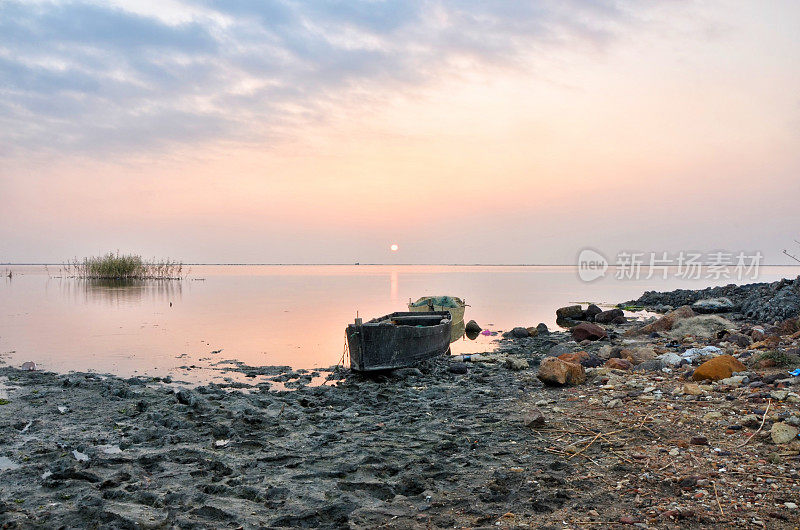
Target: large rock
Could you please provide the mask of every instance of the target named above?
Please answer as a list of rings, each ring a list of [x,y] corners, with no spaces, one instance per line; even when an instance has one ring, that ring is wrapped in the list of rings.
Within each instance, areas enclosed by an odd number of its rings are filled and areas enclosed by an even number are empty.
[[[577,385],[585,382],[586,376],[584,368],[580,364],[569,363],[555,357],[547,357],[541,363],[536,377],[546,385],[554,386]]]
[[[692,376],[692,380],[699,381],[709,380],[716,381],[728,378],[735,372],[746,371],[745,365],[730,355],[720,355],[709,360],[701,364],[694,372]]]
[[[705,314],[706,313],[715,313],[730,312],[735,309],[735,304],[728,297],[722,297],[718,298],[712,298],[699,300],[691,305],[692,309],[697,313]]]
[[[640,328],[626,332],[627,336],[649,334],[655,332],[663,332],[671,330],[678,321],[695,316],[694,311],[688,306],[682,306],[666,314],[657,320]]]
[[[578,320],[584,317],[584,313],[580,305],[575,305],[571,306],[568,306],[557,309],[556,312],[557,319],[569,319]]]
[[[602,313],[603,311],[601,308],[594,304],[590,304],[584,312],[585,318],[590,321],[594,321],[596,315]]]
[[[510,335],[515,338],[526,338],[530,336],[530,334],[526,328],[522,327],[516,327],[511,330]]]
[[[572,328],[571,331],[573,338],[578,342],[589,339],[593,341],[602,339],[607,337],[606,331],[601,327],[594,323],[584,322]]]
[[[550,333],[548,328],[546,324],[542,323],[539,323],[536,327],[537,330],[539,335],[545,335]]]
[[[797,439],[800,429],[791,425],[781,422],[773,423],[770,433],[772,439],[775,444],[783,444],[791,442]]]
[[[692,336],[699,339],[712,339],[716,337],[718,333],[734,326],[731,322],[721,317],[714,315],[702,315],[681,320],[675,323],[669,335],[675,338],[681,338],[685,336]]]
[[[624,318],[624,312],[620,309],[616,308],[609,310],[600,312],[594,316],[594,322],[602,324],[610,324],[615,321],[618,317]]]

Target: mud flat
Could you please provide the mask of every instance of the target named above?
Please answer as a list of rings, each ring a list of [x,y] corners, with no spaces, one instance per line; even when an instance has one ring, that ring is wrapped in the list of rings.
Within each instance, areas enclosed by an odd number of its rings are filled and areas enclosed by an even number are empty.
[[[273,391],[263,383],[231,389],[215,385],[187,388],[161,380],[74,373],[65,375],[0,367],[0,522],[1,527],[138,528],[390,527],[681,528],[735,527],[794,528],[800,524],[800,443],[793,428],[800,423],[798,380],[787,373],[797,362],[800,320],[766,325],[682,311],[648,322],[623,322],[601,326],[605,337],[575,341],[575,330],[502,339],[495,353],[477,355],[464,362],[448,359],[371,378],[348,373],[324,386],[307,386],[299,376],[292,391]],[[573,363],[587,378],[578,385],[543,386],[539,364],[557,362]],[[705,362],[728,354],[746,368],[712,381],[692,379]],[[286,368],[240,367],[243,373],[285,374]]]

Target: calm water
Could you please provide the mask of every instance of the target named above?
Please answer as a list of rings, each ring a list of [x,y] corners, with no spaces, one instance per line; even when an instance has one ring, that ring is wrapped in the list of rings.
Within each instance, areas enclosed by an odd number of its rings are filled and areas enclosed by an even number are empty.
[[[174,375],[194,380],[215,377],[213,371],[193,370],[190,374],[179,367],[187,365],[210,368],[220,360],[233,359],[252,365],[290,365],[296,368],[329,367],[342,358],[345,325],[358,315],[368,318],[404,309],[409,299],[432,294],[450,294],[464,298],[469,305],[466,316],[491,329],[505,330],[516,325],[535,325],[542,321],[554,327],[554,309],[570,302],[615,303],[636,297],[648,289],[698,288],[731,281],[660,279],[629,281],[615,280],[612,268],[607,277],[590,284],[579,281],[574,267],[422,266],[193,266],[190,278],[181,282],[155,283],[119,286],[51,277],[42,266],[12,266],[13,278],[0,278],[0,361],[16,365],[32,360],[45,369],[65,372],[70,370],[108,372],[119,374]],[[493,346],[490,338],[482,337],[475,341],[463,340],[452,345],[454,353],[485,351]],[[798,267],[762,267],[758,281],[798,276]]]

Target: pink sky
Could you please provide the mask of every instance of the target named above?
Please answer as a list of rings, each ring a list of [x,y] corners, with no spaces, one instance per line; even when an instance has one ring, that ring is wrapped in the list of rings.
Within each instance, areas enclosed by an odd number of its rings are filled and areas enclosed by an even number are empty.
[[[319,263],[354,262],[465,263],[572,263],[582,247],[595,247],[611,257],[620,251],[761,251],[769,264],[791,263],[781,249],[800,250],[792,239],[800,239],[800,35],[800,8],[795,2],[625,2],[606,5],[583,1],[542,3],[533,8],[516,3],[405,2],[298,8],[287,5],[247,12],[212,2],[195,4],[172,1],[129,5],[4,3],[0,10],[0,262],[50,262],[113,250],[198,262]]]

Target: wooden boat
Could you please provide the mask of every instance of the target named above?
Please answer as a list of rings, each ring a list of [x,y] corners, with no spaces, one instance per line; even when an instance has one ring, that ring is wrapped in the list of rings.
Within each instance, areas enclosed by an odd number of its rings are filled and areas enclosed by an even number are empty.
[[[358,371],[387,370],[411,366],[421,361],[446,354],[449,349],[451,330],[451,316],[449,312],[396,312],[362,323],[360,319],[356,319],[355,323],[347,326],[346,335],[350,356],[351,369]]]
[[[410,299],[408,305],[409,311],[416,312],[423,311],[427,312],[434,311],[447,311],[451,314],[452,320],[450,343],[459,340],[463,336],[465,329],[464,316],[466,304],[465,301],[457,297],[445,296],[428,296],[419,298],[416,302],[412,303]]]

